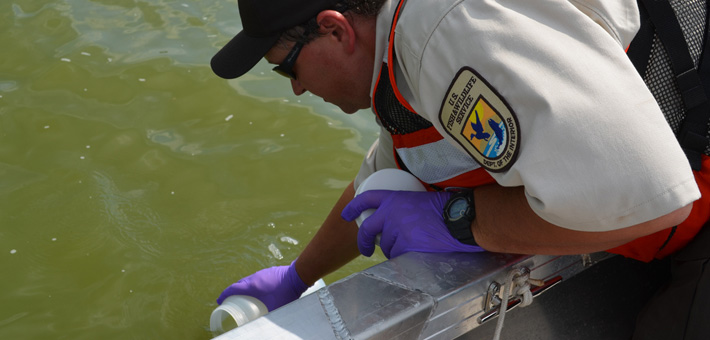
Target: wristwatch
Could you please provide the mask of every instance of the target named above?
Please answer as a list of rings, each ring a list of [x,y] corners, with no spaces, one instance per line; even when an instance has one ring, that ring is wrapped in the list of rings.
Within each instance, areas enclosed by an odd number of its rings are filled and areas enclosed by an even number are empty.
[[[478,246],[471,231],[471,225],[476,216],[474,201],[473,191],[462,191],[453,194],[444,207],[443,216],[446,225],[452,236],[462,243],[470,245]]]

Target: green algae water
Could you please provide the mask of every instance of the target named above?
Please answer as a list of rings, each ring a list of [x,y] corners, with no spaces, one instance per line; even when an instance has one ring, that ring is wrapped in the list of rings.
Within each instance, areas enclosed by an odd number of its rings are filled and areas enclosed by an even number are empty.
[[[355,173],[369,144],[376,138],[377,129],[369,111],[347,116],[312,95],[293,96],[288,82],[273,73],[264,61],[247,76],[227,82],[213,75],[208,65],[210,57],[240,29],[236,1],[199,0],[185,1],[153,0],[7,0],[0,2],[0,164],[0,339],[210,339],[209,316],[223,287],[263,267],[288,264],[303,249]],[[361,258],[325,279],[329,283],[384,260]]]

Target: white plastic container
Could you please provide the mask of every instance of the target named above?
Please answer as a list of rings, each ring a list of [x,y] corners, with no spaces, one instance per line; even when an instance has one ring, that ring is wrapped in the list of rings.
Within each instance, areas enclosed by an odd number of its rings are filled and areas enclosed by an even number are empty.
[[[426,191],[426,189],[422,183],[413,175],[405,171],[398,169],[384,169],[377,171],[363,181],[356,191],[356,196],[366,191],[373,190],[413,191]],[[375,209],[370,209],[362,212],[361,215],[356,218],[356,222],[359,228],[364,220],[375,212]],[[375,242],[379,245],[379,234]]]
[[[268,313],[267,307],[259,300],[251,296],[239,295],[233,295],[226,298],[212,313],[210,319],[210,328],[214,335],[216,336],[232,329],[243,325],[255,319]],[[301,295],[301,298],[312,293],[325,286],[323,279],[319,279],[318,281]]]
[[[267,307],[259,300],[251,296],[241,295],[233,295],[226,298],[212,313],[210,319],[210,329],[216,336],[229,330],[243,325],[269,312]]]

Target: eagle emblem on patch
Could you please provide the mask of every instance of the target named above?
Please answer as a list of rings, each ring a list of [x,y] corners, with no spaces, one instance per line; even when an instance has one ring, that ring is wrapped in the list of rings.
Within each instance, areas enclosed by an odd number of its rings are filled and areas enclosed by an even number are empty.
[[[510,168],[516,160],[520,144],[520,132],[518,120],[513,111],[508,104],[488,82],[470,67],[464,67],[459,71],[449,87],[440,109],[439,118],[444,130],[452,137],[485,169],[492,172],[503,172]]]

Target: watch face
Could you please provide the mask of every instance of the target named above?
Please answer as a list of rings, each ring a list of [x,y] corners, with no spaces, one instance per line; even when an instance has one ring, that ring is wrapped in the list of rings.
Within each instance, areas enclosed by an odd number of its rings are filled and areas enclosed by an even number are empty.
[[[464,216],[468,208],[468,201],[464,198],[458,198],[450,205],[448,213],[449,217],[451,221],[456,221]]]

